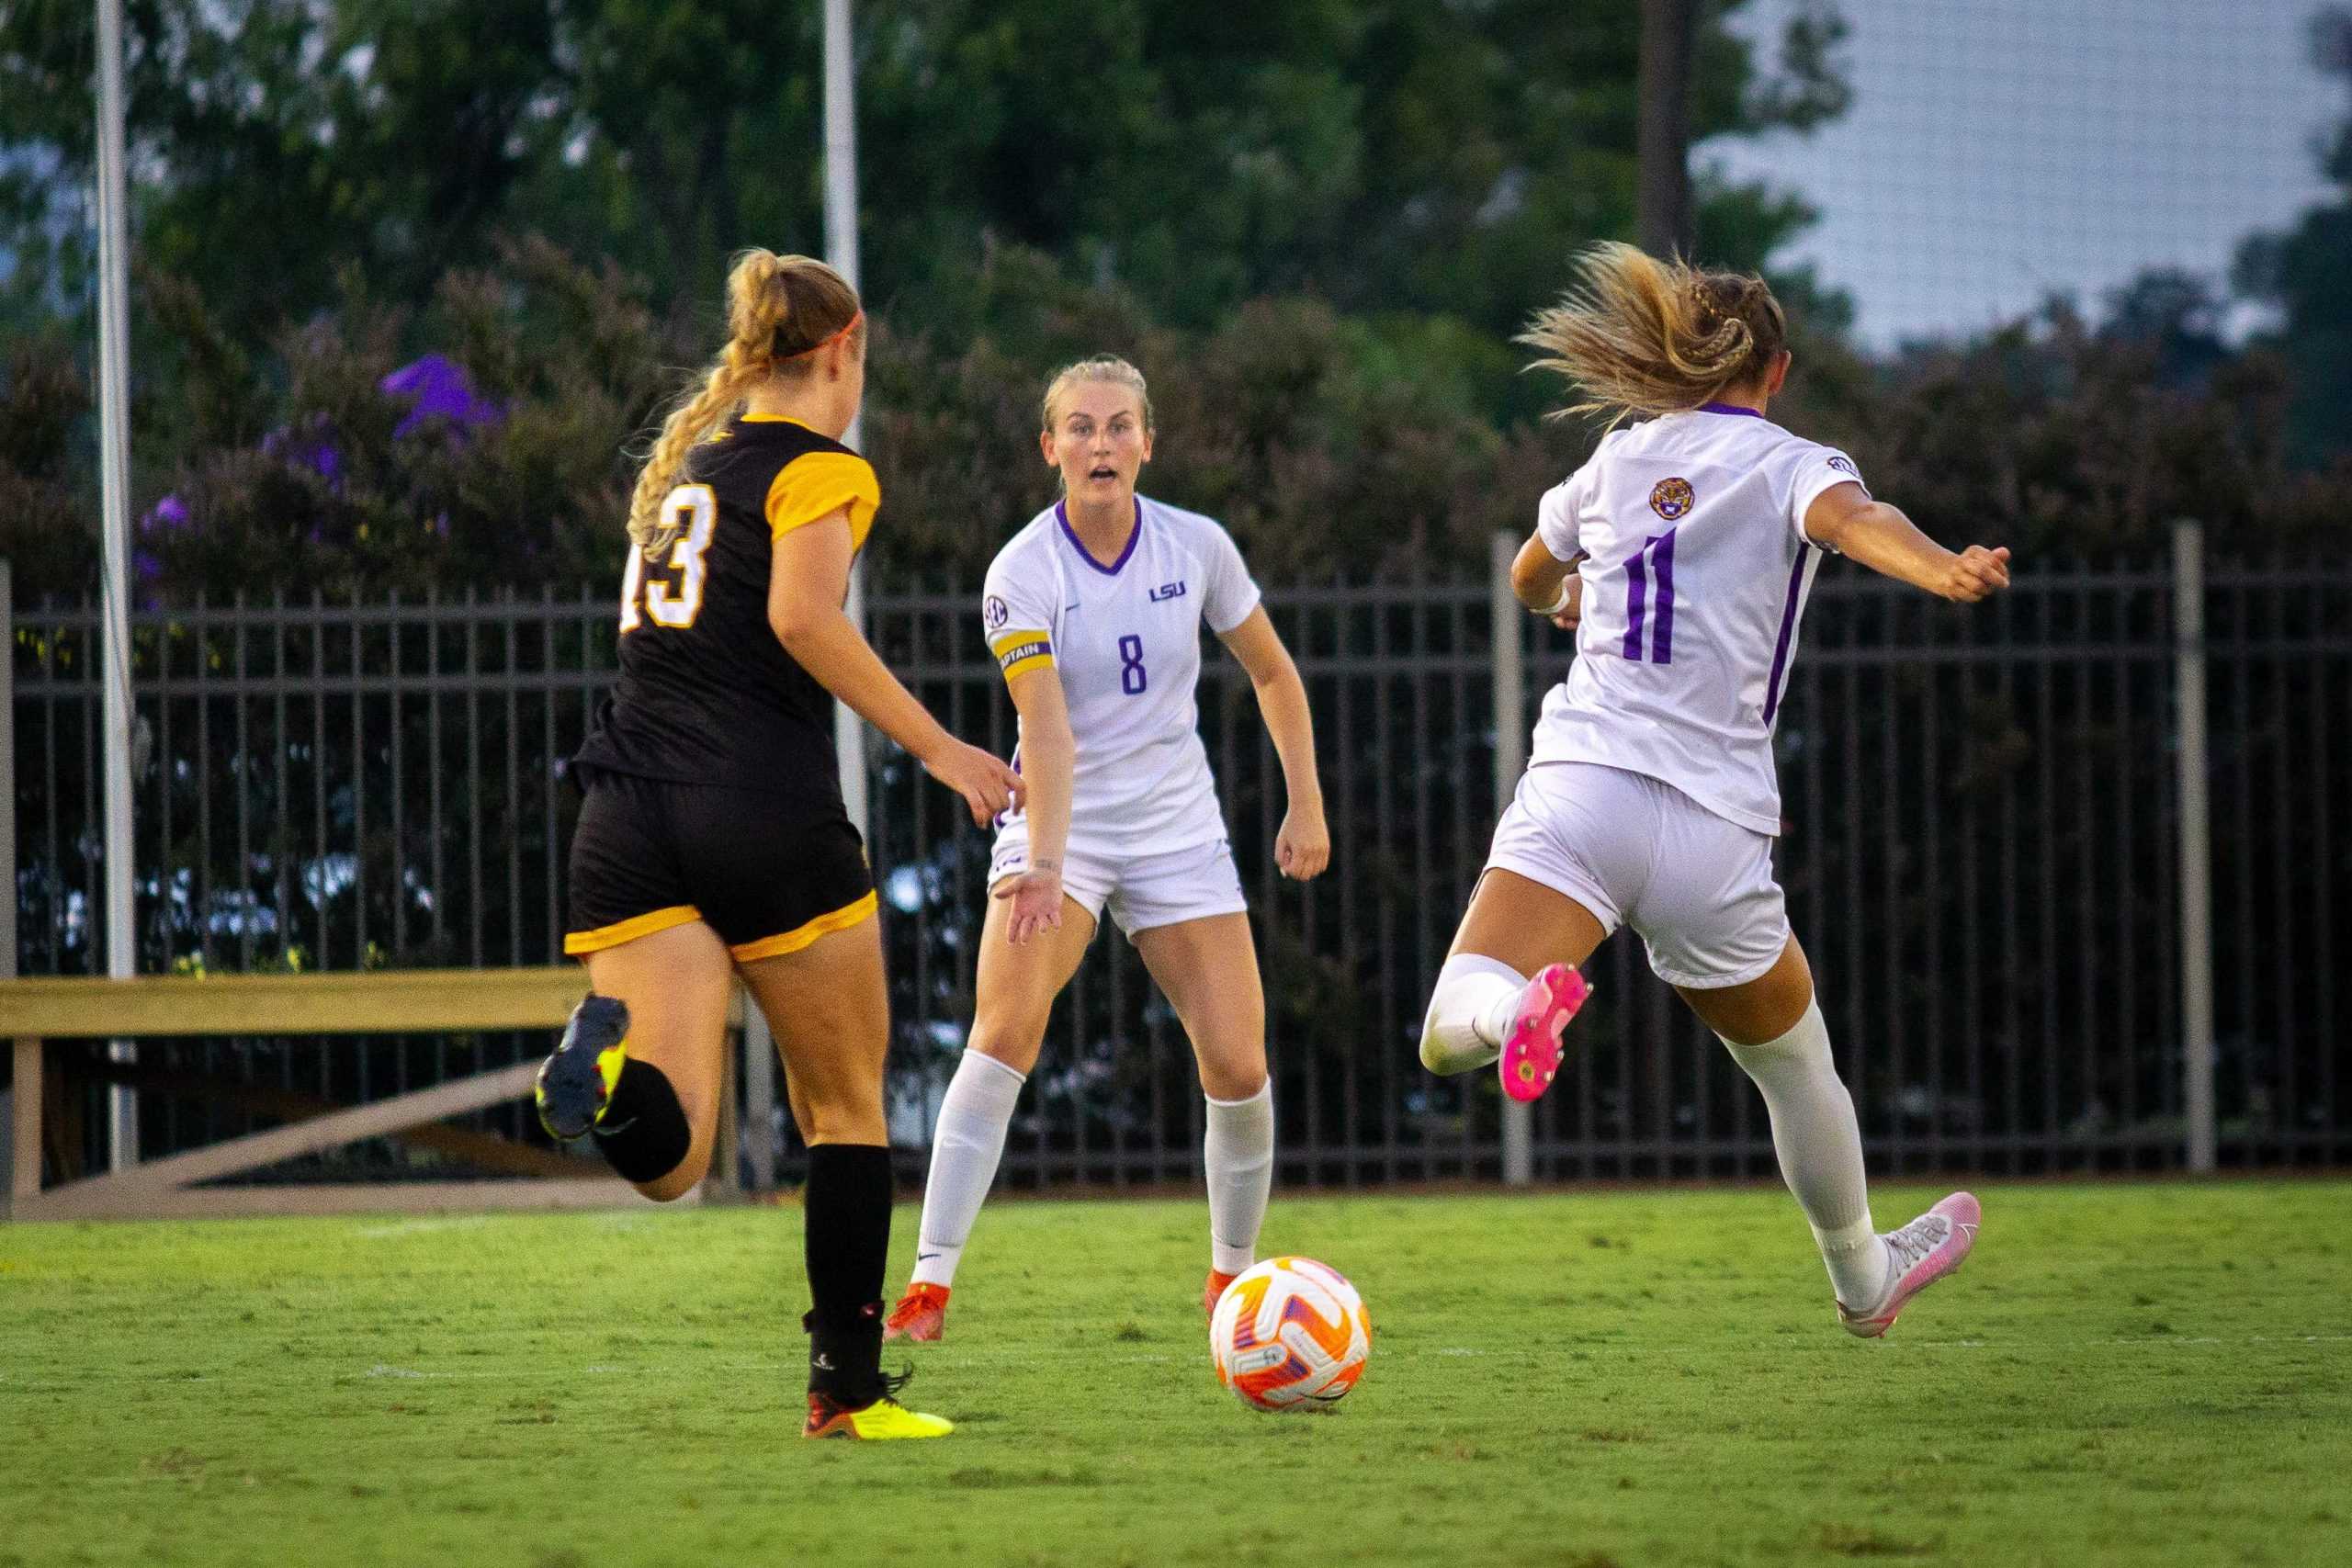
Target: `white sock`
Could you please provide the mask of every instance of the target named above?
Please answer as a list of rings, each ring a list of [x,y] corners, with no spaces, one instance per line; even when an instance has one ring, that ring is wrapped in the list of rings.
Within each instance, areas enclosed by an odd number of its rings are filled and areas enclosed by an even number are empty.
[[[1460,1074],[1497,1062],[1518,998],[1528,978],[1498,960],[1476,954],[1449,956],[1442,967],[1425,1017],[1419,1058],[1430,1071],[1442,1075]]]
[[[1758,1045],[1724,1044],[1763,1094],[1770,1114],[1774,1145],[1784,1180],[1807,1216],[1839,1301],[1856,1311],[1876,1304],[1884,1292],[1886,1268],[1885,1247],[1872,1228],[1858,1122],[1850,1096],[1835,1071],[1826,1028],[1816,1000],[1783,1037]]]
[[[1274,1120],[1270,1080],[1252,1095],[1238,1100],[1220,1100],[1204,1095],[1206,1109],[1204,1150],[1214,1269],[1238,1275],[1257,1261],[1256,1247],[1269,1202],[1274,1154]]]
[[[980,1051],[967,1048],[944,1096],[933,1137],[933,1156],[926,1186],[913,1282],[950,1286],[979,1210],[992,1184],[1024,1075]]]

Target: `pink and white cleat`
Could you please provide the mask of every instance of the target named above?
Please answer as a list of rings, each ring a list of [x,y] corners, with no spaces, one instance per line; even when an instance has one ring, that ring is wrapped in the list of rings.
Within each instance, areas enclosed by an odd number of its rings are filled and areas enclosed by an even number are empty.
[[[1887,1246],[1893,1280],[1882,1301],[1866,1313],[1857,1313],[1838,1302],[1839,1321],[1849,1333],[1864,1338],[1884,1337],[1905,1304],[1923,1289],[1958,1269],[1973,1248],[1982,1220],[1981,1204],[1973,1194],[1962,1191],[1949,1195],[1918,1218],[1883,1237]]]
[[[1564,1029],[1590,994],[1587,982],[1573,965],[1554,963],[1541,970],[1521,991],[1498,1064],[1503,1091],[1516,1101],[1531,1101],[1540,1097],[1555,1079],[1563,1053],[1561,1042]]]

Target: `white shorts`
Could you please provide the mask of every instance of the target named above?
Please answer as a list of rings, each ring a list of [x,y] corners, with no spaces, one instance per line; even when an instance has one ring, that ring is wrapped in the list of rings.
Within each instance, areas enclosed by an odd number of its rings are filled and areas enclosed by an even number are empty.
[[[1204,918],[1246,912],[1248,907],[1227,842],[1222,838],[1186,850],[1123,858],[1103,857],[1071,849],[1065,852],[1062,881],[1066,895],[1080,903],[1098,923],[1105,911],[1130,939],[1141,931]],[[1029,845],[1025,825],[1001,830],[991,859],[989,878],[991,892],[1003,878],[1026,871]]]
[[[1628,924],[1645,940],[1652,971],[1670,984],[1693,988],[1719,988],[1751,981],[1767,972],[1781,955],[1791,933],[1783,893],[1772,875],[1770,837],[1713,813],[1670,784],[1645,775],[1590,762],[1538,763],[1527,771],[1496,830],[1487,862],[1562,893],[1590,911],[1608,932]]]

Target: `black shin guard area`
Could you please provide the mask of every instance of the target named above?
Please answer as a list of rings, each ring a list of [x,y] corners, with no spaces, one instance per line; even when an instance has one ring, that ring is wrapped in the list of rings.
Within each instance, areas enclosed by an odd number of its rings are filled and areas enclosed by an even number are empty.
[[[615,1172],[632,1183],[650,1183],[670,1173],[685,1159],[691,1142],[691,1129],[673,1085],[657,1066],[633,1058],[626,1062],[594,1135]]]
[[[893,1186],[889,1150],[876,1145],[820,1145],[811,1147],[803,1204],[807,1269],[813,1306],[803,1321],[810,1336],[809,1389],[853,1406],[866,1404],[888,1390],[879,1370],[883,1310],[880,1299],[886,1267]]]

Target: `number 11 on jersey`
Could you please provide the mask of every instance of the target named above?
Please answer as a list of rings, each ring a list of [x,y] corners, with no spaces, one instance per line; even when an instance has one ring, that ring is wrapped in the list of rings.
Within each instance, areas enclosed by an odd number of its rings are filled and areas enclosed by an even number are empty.
[[[1673,552],[1676,529],[1647,538],[1642,549],[1624,563],[1628,582],[1627,623],[1623,646],[1623,656],[1631,661],[1644,661],[1645,625],[1649,632],[1648,660],[1662,665],[1671,663],[1671,638],[1674,605]],[[1648,589],[1654,581],[1654,602]]]

